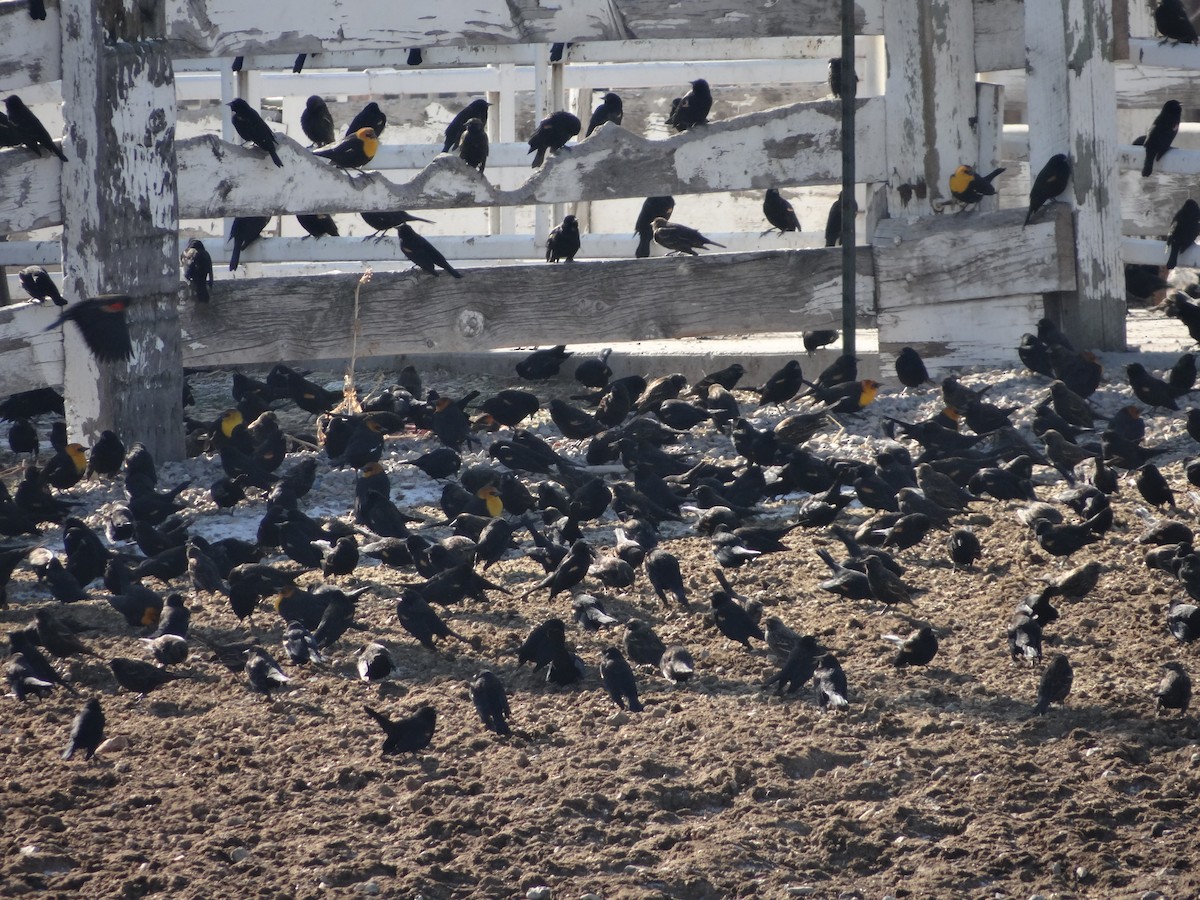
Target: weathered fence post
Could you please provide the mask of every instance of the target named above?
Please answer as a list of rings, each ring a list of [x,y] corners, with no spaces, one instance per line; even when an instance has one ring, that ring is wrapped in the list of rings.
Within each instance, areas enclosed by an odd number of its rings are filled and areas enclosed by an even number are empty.
[[[127,314],[135,352],[129,362],[96,364],[73,325],[64,327],[64,390],[71,439],[89,444],[103,429],[113,429],[128,443],[142,440],[159,461],[183,457],[181,336],[176,304],[179,275],[178,214],[174,147],[176,110],[173,70],[164,45],[140,39],[154,36],[155,24],[142,19],[137,2],[126,5],[112,0],[62,0],[64,113],[67,124],[62,182],[63,226],[62,249],[66,297],[72,301],[102,293],[126,293],[134,298]]]
[[[1047,315],[1059,324],[1077,344],[1094,349],[1124,350],[1126,335],[1118,161],[1115,127],[1117,118],[1112,3],[1089,0],[1025,0],[1028,114],[1031,180],[1054,153],[1067,153],[1073,166],[1071,188],[1064,196],[1076,208],[1075,241],[1077,291],[1046,296]]]

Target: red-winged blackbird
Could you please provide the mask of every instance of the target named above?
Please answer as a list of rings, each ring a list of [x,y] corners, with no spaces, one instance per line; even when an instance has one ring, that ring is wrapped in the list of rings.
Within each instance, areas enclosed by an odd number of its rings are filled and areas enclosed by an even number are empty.
[[[490,144],[487,134],[484,121],[477,118],[469,119],[457,144],[460,158],[468,165],[478,170],[480,174],[484,173],[489,152]]]
[[[318,147],[327,145],[335,141],[335,130],[332,116],[324,99],[316,94],[307,98],[305,110],[301,114],[300,123],[303,133]]]
[[[393,228],[398,228],[407,222],[416,221],[430,223],[430,221],[419,217],[413,216],[402,210],[390,212],[376,213],[365,212],[360,214],[366,224],[375,230],[376,234],[384,233]],[[417,391],[413,396],[418,396],[421,391]]]
[[[65,163],[68,159],[59,147],[54,143],[45,127],[37,117],[16,94],[5,97],[5,105],[9,121],[20,133],[27,148],[41,155],[41,148],[48,149]]]
[[[311,237],[318,238],[325,236],[340,236],[335,220],[329,214],[313,214],[311,215],[296,215],[297,220],[301,226]]]
[[[210,298],[210,287],[214,281],[212,259],[202,242],[198,239],[190,239],[181,257],[182,273],[186,281],[193,285],[197,301],[207,303]]]
[[[770,187],[766,192],[763,203],[763,213],[772,227],[763,233],[764,235],[770,231],[776,229],[783,233],[802,230],[796,213],[791,203],[782,197],[778,190]]]
[[[438,275],[436,268],[440,267],[455,278],[463,278],[462,274],[452,267],[441,253],[427,240],[418,234],[407,224],[401,224],[398,229],[401,251],[414,265],[434,276]]]
[[[675,204],[674,198],[670,196],[654,196],[645,199],[635,224],[635,233],[639,238],[638,246],[635,252],[635,258],[647,258],[650,254],[650,244],[654,236],[653,231],[653,222],[659,218],[670,220]]]
[[[691,82],[691,89],[684,96],[673,101],[671,111],[665,123],[681,133],[697,125],[706,124],[712,106],[713,100],[708,82],[702,78]]]
[[[563,362],[574,353],[565,350],[565,345],[557,345],[553,347],[534,351],[525,358],[516,364],[516,373],[522,378],[528,380],[546,380],[556,376]]]
[[[269,216],[251,216],[249,217],[237,217],[232,220],[229,240],[233,242],[233,249],[229,264],[229,271],[237,270],[241,252],[257,240],[271,220]]]
[[[461,137],[472,119],[478,119],[483,125],[487,124],[489,104],[485,99],[476,99],[455,115],[447,127],[444,133],[445,138],[442,150],[444,154],[459,145]]]
[[[1170,41],[1193,44],[1197,43],[1198,37],[1185,8],[1180,0],[1163,0],[1155,10],[1154,16],[1156,28],[1163,36],[1162,44]]]
[[[1172,221],[1172,226],[1166,241],[1169,250],[1167,264],[1168,269],[1175,268],[1180,254],[1192,246],[1200,235],[1200,205],[1195,200],[1188,198],[1176,213]]]
[[[620,125],[623,119],[623,102],[619,95],[609,92],[604,95],[601,102],[592,113],[586,132],[585,137],[589,136],[600,126],[609,122]]]
[[[1160,160],[1171,147],[1180,127],[1182,112],[1181,103],[1175,99],[1166,101],[1142,142],[1145,150],[1145,160],[1142,170],[1143,178],[1152,174],[1154,162]]]
[[[227,104],[231,109],[231,121],[234,128],[243,141],[249,142],[269,154],[274,164],[278,167],[284,166],[276,151],[277,141],[275,134],[257,111],[255,110],[242,98],[236,98]]]
[[[1060,195],[1066,188],[1071,173],[1069,159],[1062,153],[1052,156],[1038,173],[1031,188],[1028,214],[1024,221],[1023,227],[1027,226],[1036,212],[1044,205]]]
[[[582,124],[578,118],[569,112],[557,111],[543,119],[529,139],[529,154],[537,151],[531,167],[536,168],[541,167],[547,150],[561,150],[570,139],[580,133]]]
[[[357,132],[362,128],[371,128],[377,138],[381,136],[387,122],[387,118],[376,102],[372,101],[365,106],[353,119],[346,129],[345,137]]]
[[[61,307],[66,305],[66,301],[61,295],[53,280],[42,266],[33,265],[20,270],[18,276],[21,286],[31,298],[40,303],[48,299]]]
[[[63,759],[70,760],[78,750],[83,750],[85,759],[90,760],[104,739],[105,718],[98,699],[91,697],[85,704],[73,722],[68,743],[62,755]]]
[[[566,215],[559,226],[555,227],[549,234],[546,244],[546,261],[552,263],[562,260],[572,262],[581,245],[579,228],[577,218],[572,215]]]
[[[65,309],[58,319],[44,330],[50,330],[68,320],[75,323],[93,356],[100,361],[112,362],[128,359],[132,356],[133,350],[125,312],[132,300],[128,294],[105,294],[86,299]]]

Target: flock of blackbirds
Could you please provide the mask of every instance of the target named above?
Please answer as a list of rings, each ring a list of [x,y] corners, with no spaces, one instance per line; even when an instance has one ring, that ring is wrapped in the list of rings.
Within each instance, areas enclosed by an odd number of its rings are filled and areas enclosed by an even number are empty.
[[[17,700],[77,688],[52,662],[92,653],[69,613],[72,604],[103,599],[147,658],[116,656],[107,662],[114,684],[139,698],[184,677],[192,641],[201,643],[251,691],[271,697],[292,681],[255,624],[265,601],[279,619],[273,633],[288,663],[338,677],[328,655],[372,623],[358,621],[356,571],[365,557],[408,575],[394,606],[398,625],[429,651],[451,640],[482,656],[482,641],[459,633],[440,611],[511,590],[486,574],[499,561],[519,554],[544,568],[519,597],[544,596],[572,611],[535,624],[516,651],[518,668],[528,663],[552,685],[568,688],[589,680],[588,667],[569,636],[568,617],[584,632],[623,628],[623,638],[602,650],[598,679],[616,706],[641,711],[640,685],[651,668],[676,685],[696,677],[697,661],[686,645],[666,645],[644,615],[620,619],[588,585],[624,592],[643,579],[664,608],[703,614],[717,634],[754,652],[761,641],[780,666],[763,686],[790,695],[811,684],[819,708],[845,711],[856,701],[838,653],[739,594],[726,575],[771,554],[800,552],[800,529],[846,547],[840,560],[823,545],[812,548],[830,570],[818,590],[880,610],[919,609],[923,590],[905,581],[906,567],[934,555],[929,538],[943,532],[950,565],[972,571],[986,552],[977,533],[955,521],[988,500],[1013,503],[1043,552],[1064,561],[1105,537],[1114,524],[1115,469],[1128,469],[1147,504],[1175,509],[1175,492],[1153,461],[1165,448],[1149,445],[1141,405],[1131,404],[1104,415],[1088,402],[1104,379],[1096,360],[1045,319],[1017,348],[1024,366],[1046,379],[1046,394],[1032,413],[1032,440],[1012,424],[1017,407],[998,405],[952,376],[940,382],[942,411],[922,422],[882,416],[883,441],[871,461],[810,449],[813,437],[842,429],[877,398],[880,383],[858,377],[856,358],[844,355],[811,380],[795,359],[752,390],[739,384],[745,368],[736,362],[691,384],[681,375],[612,377],[608,353],[575,362],[574,377],[586,392],[546,403],[522,387],[452,398],[425,389],[411,367],[346,410],[343,397],[281,363],[263,380],[234,374],[231,406],[213,421],[187,421],[192,452],[210,454],[214,473],[206,501],[222,509],[262,503],[255,540],[207,541],[190,528],[200,510],[184,497],[188,482],[164,488],[148,451],[106,431],[90,449],[68,442],[60,420],[49,430],[53,454],[40,465],[39,417],[62,415],[62,398],[49,388],[15,395],[0,405],[12,452],[28,456],[19,484],[0,493],[0,532],[15,538],[61,533],[62,553],[20,540],[0,547],[2,599],[16,567],[32,568],[39,584],[23,592],[55,601],[35,608],[31,625],[10,630],[6,679]],[[1200,561],[1190,526],[1170,520],[1143,534],[1147,567],[1177,578],[1182,596],[1170,603],[1165,630],[1184,644],[1200,638]],[[1054,600],[1080,601],[1099,583],[1103,569],[1094,559],[1053,577],[1014,608],[1007,638],[1012,660],[1036,667],[1059,613]],[[1126,372],[1136,399],[1157,414],[1170,414],[1196,386],[1195,356],[1187,353],[1162,380],[1135,363]],[[288,457],[290,448],[318,445],[326,465],[356,470],[346,516],[314,519],[302,507],[318,476],[318,454]],[[434,705],[397,717],[365,706],[384,733],[383,753],[419,752],[431,743],[438,720]],[[509,692],[497,671],[485,667],[470,682],[470,696],[485,729],[511,734]],[[443,485],[435,518],[398,505],[387,469],[409,464]],[[928,667],[939,654],[939,628],[925,621],[908,634],[888,634],[897,667]],[[661,541],[664,532],[703,535],[711,542],[714,578],[698,608],[694,594],[703,577]],[[71,490],[90,478],[121,479],[127,500],[86,523]],[[64,756],[91,756],[105,737],[105,713],[94,695],[75,719]],[[1070,695],[1074,668],[1065,653],[1046,659],[1033,712],[1041,714]],[[558,376],[573,353],[560,346],[534,351],[515,368],[522,382],[541,383]],[[356,675],[369,684],[391,676],[398,664],[386,643],[368,638],[357,653]],[[1185,666],[1170,665],[1154,699],[1160,710],[1188,710],[1191,686]],[[910,392],[933,384],[918,353],[907,347],[896,360],[896,379]],[[415,431],[438,445],[419,456],[385,457],[387,435]],[[698,429],[733,447],[733,461],[695,456],[686,441]],[[284,431],[275,410],[292,405],[316,419],[316,433]],[[228,606],[201,630],[192,629],[189,603],[202,596]],[[1180,295],[1174,309],[1200,341],[1200,306]],[[565,443],[556,448],[532,428],[543,408]],[[803,341],[810,351],[836,340],[837,332],[812,332]],[[787,412],[770,428],[752,421],[772,408]],[[1200,443],[1200,410],[1188,410],[1188,433]],[[1200,486],[1200,458],[1186,465],[1187,479]],[[865,520],[845,513],[852,502],[870,512]],[[235,621],[249,625],[243,639],[230,640]],[[600,546],[605,526],[615,525],[611,546]]]

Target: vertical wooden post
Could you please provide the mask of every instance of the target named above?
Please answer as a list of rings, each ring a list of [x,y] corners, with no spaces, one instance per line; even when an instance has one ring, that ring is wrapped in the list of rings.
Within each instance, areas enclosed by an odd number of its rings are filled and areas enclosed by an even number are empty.
[[[1055,153],[1067,153],[1072,163],[1072,182],[1064,196],[1075,208],[1076,292],[1046,295],[1046,312],[1077,344],[1093,349],[1123,350],[1126,338],[1123,266],[1121,255],[1121,218],[1118,191],[1118,160],[1114,126],[1117,116],[1113,51],[1113,13],[1111,0],[1025,0],[1025,20],[1031,179]]]
[[[974,164],[978,146],[971,124],[976,115],[973,7],[959,0],[889,0],[884,5],[884,30],[887,54],[886,129],[891,174],[888,199],[890,216],[915,216],[931,215],[931,204],[951,201],[948,185],[949,177],[960,164]]]
[[[116,36],[140,38],[145,24],[131,3],[132,15],[123,16],[120,0],[62,0],[64,112],[67,124],[62,182],[64,293],[71,302],[101,293],[120,292],[134,297],[127,314],[135,353],[128,362],[96,364],[72,324],[64,328],[64,388],[70,438],[88,444],[104,429],[113,429],[128,443],[142,440],[158,460],[180,459],[183,455],[181,338],[175,296],[179,278],[177,193],[174,148],[176,105],[172,65],[163,45],[143,41],[106,43],[104,22],[120,22]]]
[[[976,166],[981,175],[985,175],[999,167],[1002,156],[1002,133],[1004,114],[1004,87],[1000,85],[983,82],[975,82],[977,115],[976,130],[977,137]],[[999,195],[984,197],[978,208],[985,211],[992,211],[999,208]]]

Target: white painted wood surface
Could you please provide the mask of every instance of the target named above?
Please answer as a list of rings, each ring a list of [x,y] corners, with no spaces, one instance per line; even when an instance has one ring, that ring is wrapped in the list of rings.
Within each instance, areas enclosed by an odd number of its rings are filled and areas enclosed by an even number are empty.
[[[1023,332],[1036,332],[1036,322],[1044,314],[1041,294],[1032,294],[966,301],[950,306],[940,306],[936,316],[913,315],[913,310],[881,310],[877,317],[880,331],[879,355],[880,370],[888,378],[894,373],[895,357],[904,346],[911,346],[920,353],[933,377],[949,369],[970,369],[985,370],[1015,365],[1018,361],[1016,350]]]
[[[57,80],[61,77],[61,27],[58,6],[52,2],[46,4],[46,20],[32,20],[29,15],[27,0],[0,0],[0,94],[19,93],[26,86]]]
[[[58,158],[44,151],[41,157],[23,147],[0,149],[0,233],[7,234],[60,224],[62,216],[61,195],[62,163]]]
[[[301,145],[281,135],[279,153],[285,166],[276,169],[261,151],[237,147],[210,136],[180,141],[177,146],[181,217],[194,218],[275,213],[410,210],[642,197],[657,194],[756,189],[774,186],[832,184],[840,178],[840,130],[835,102],[817,101],[734,117],[663,140],[650,140],[608,124],[569,151],[553,155],[520,186],[503,191],[451,154],[441,155],[406,184],[395,184],[377,172],[350,174],[314,156]],[[863,180],[885,180],[885,146],[881,141],[859,140],[858,166]],[[880,134],[883,100],[870,97],[859,102],[860,134]]]

